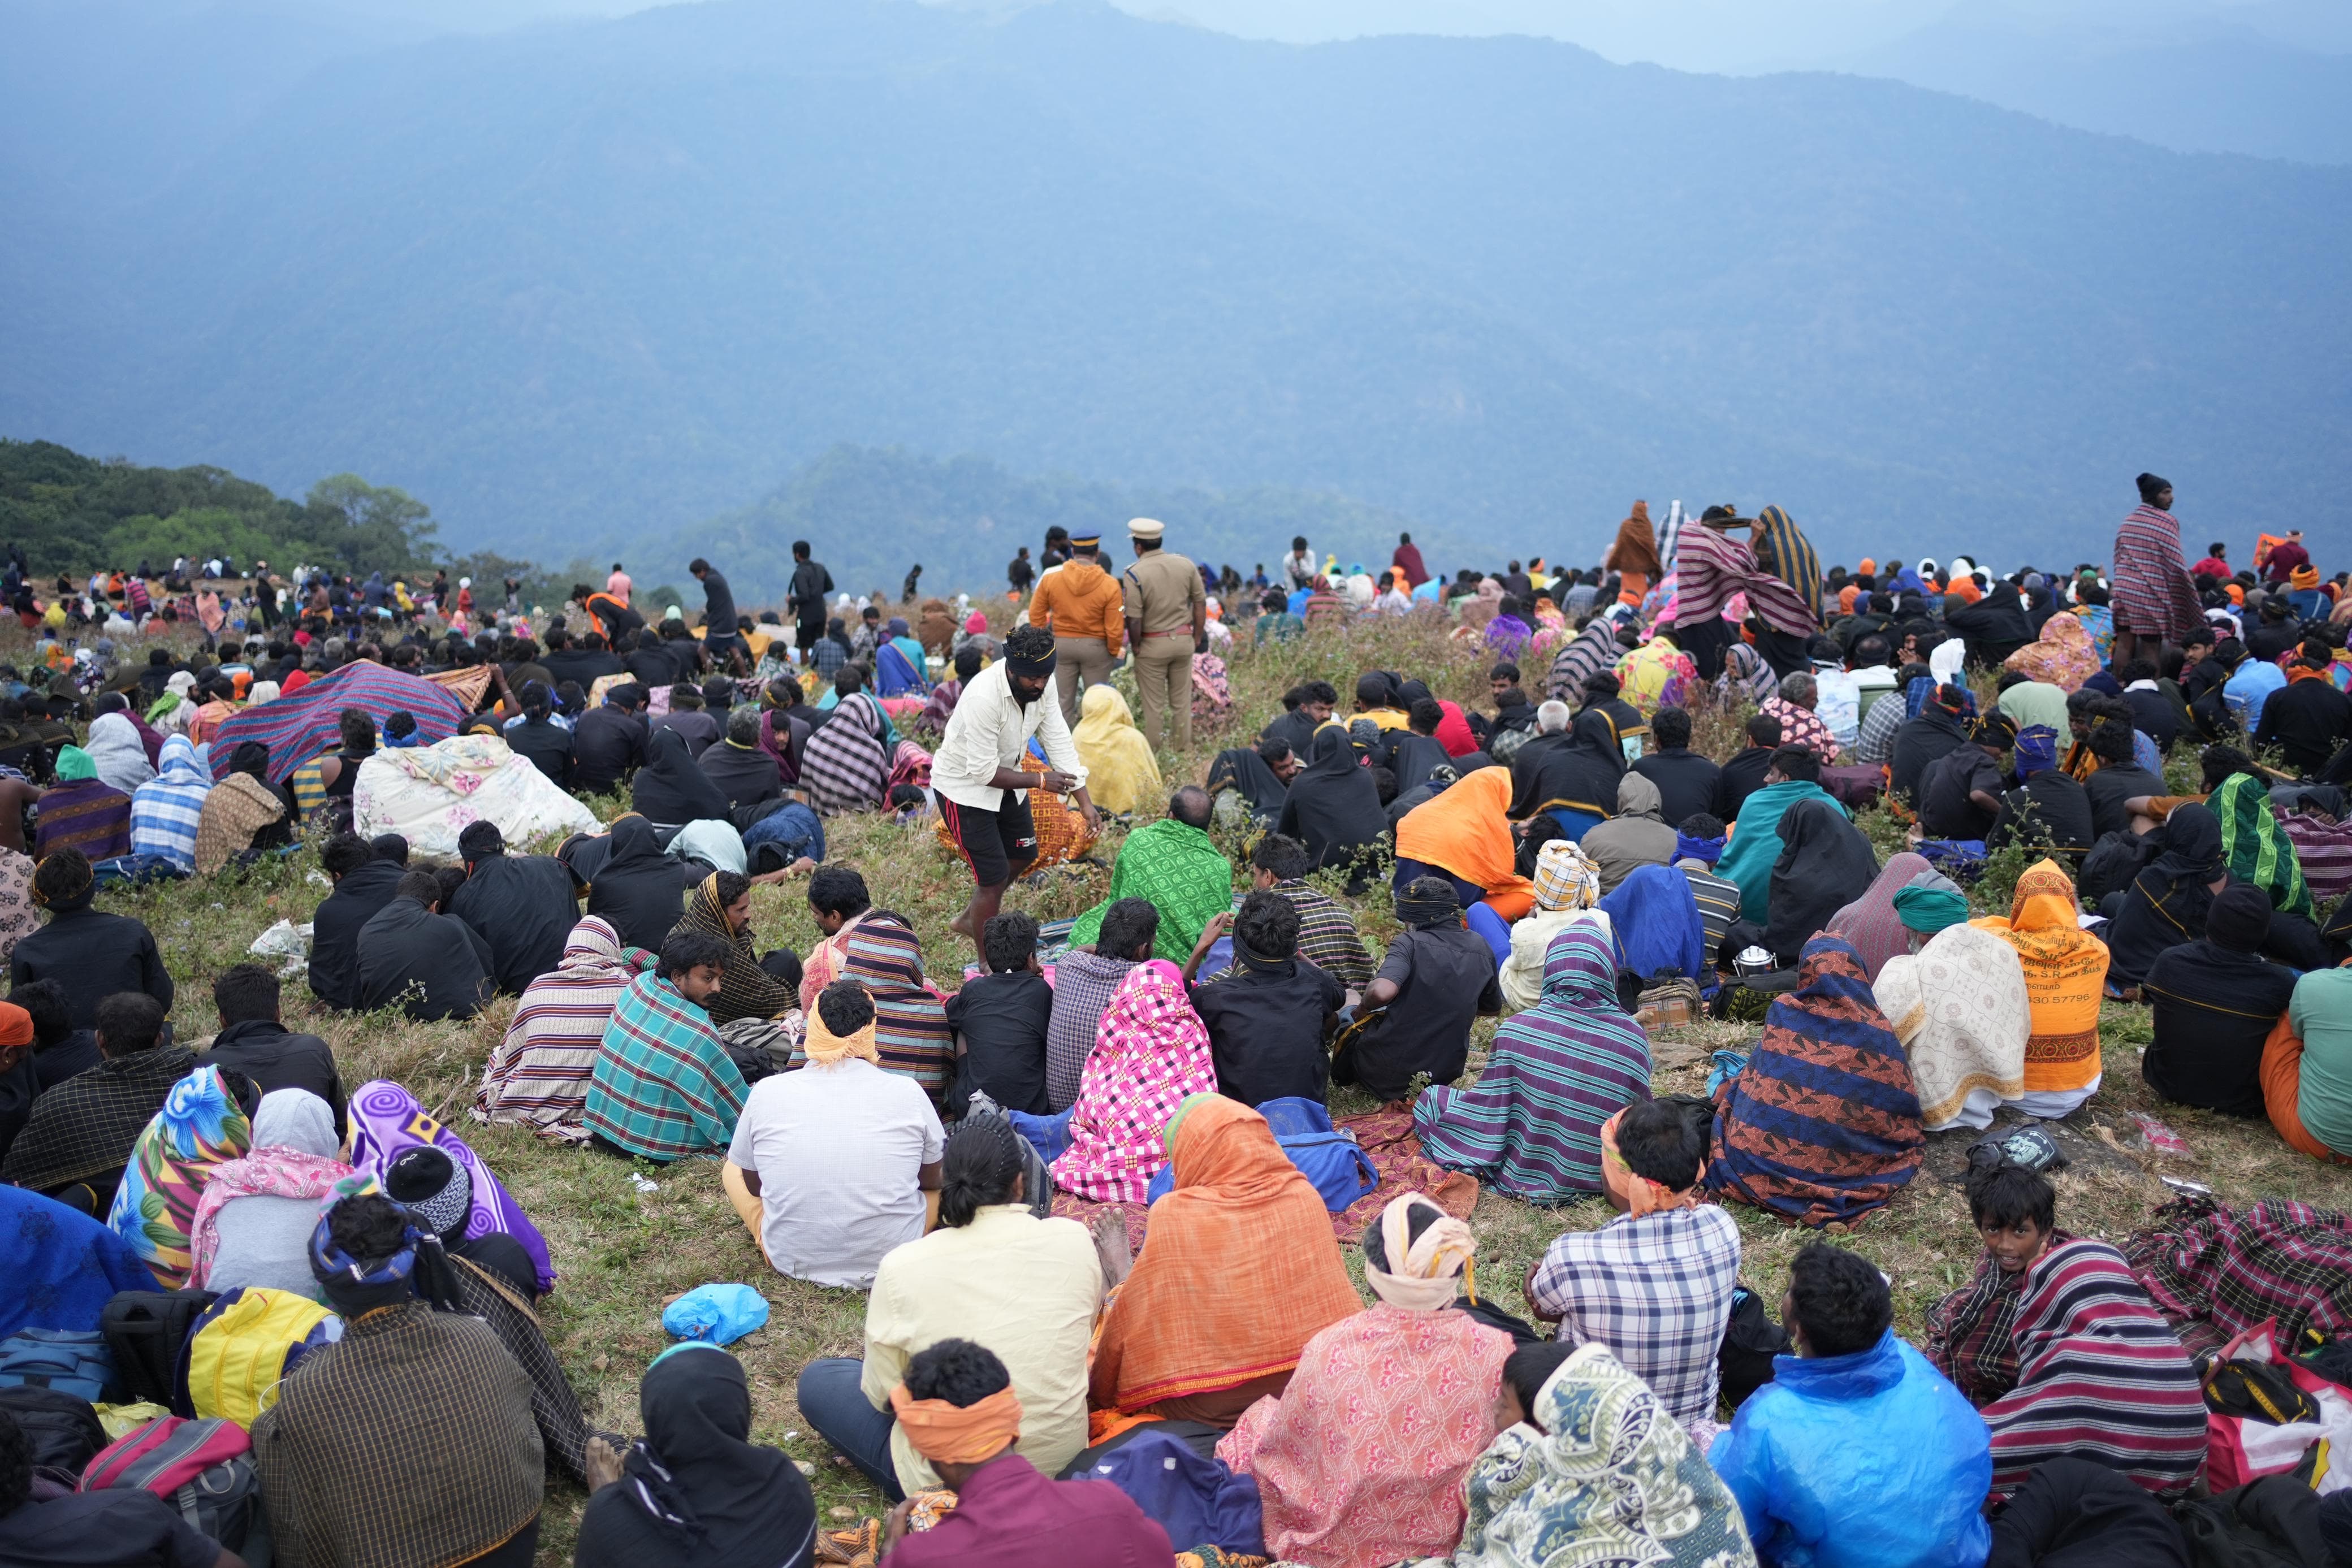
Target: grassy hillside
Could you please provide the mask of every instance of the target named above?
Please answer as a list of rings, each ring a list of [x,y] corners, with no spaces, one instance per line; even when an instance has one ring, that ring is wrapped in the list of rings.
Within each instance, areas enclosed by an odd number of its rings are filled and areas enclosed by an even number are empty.
[[[547,1329],[594,1423],[635,1432],[637,1375],[666,1342],[657,1322],[664,1300],[707,1281],[740,1280],[760,1288],[774,1309],[771,1324],[736,1347],[751,1372],[758,1440],[781,1446],[813,1468],[822,1507],[839,1517],[880,1511],[880,1498],[808,1433],[792,1397],[797,1370],[815,1355],[859,1354],[863,1297],[781,1279],[769,1270],[721,1195],[714,1159],[645,1173],[647,1188],[618,1160],[542,1144],[518,1131],[464,1125],[475,1082],[514,1005],[505,998],[471,1024],[414,1024],[391,1015],[340,1016],[311,1009],[289,991],[289,1024],[321,1033],[336,1047],[348,1083],[384,1075],[406,1083],[428,1109],[457,1124],[545,1231],[562,1281],[545,1307]],[[2074,1232],[2119,1239],[2168,1195],[2157,1176],[2175,1173],[2211,1185],[2229,1203],[2287,1195],[2335,1208],[2352,1207],[2352,1170],[2325,1167],[2284,1149],[2268,1126],[2158,1103],[2140,1081],[2137,1054],[2149,1038],[2146,1009],[2109,1005],[2103,1022],[2105,1086],[2062,1134],[2076,1165],[2056,1176],[2063,1224]],[[1253,733],[1278,708],[1277,693],[1308,674],[1343,685],[1367,667],[1421,672],[1439,694],[1469,704],[1485,702],[1484,662],[1419,625],[1392,622],[1322,633],[1264,653],[1242,649],[1231,664],[1236,709],[1222,731],[1200,734],[1189,754],[1162,758],[1169,781],[1200,780],[1220,744]],[[276,919],[306,920],[324,892],[307,852],[247,883],[194,882],[100,900],[150,923],[182,991],[173,1016],[189,1036],[213,1030],[208,983]],[[1979,1251],[1957,1181],[1966,1134],[1932,1137],[1927,1168],[1890,1207],[1840,1239],[1892,1276],[1900,1331],[1916,1339],[1931,1302],[1969,1278]],[[830,825],[834,858],[860,868],[878,902],[914,917],[934,982],[951,987],[970,952],[945,926],[966,895],[965,873],[930,837],[866,818]],[[1556,1233],[1597,1226],[1607,1215],[1597,1200],[1549,1211],[1486,1194],[1476,1209],[1481,1282],[1507,1310],[1525,1311],[1517,1281]],[[1743,1044],[1754,1029],[1710,1024],[1662,1032],[1654,1042],[1657,1092],[1699,1092],[1710,1049]],[[1007,903],[1047,917],[1076,913],[1103,895],[1117,834],[1098,848],[1098,860],[1015,889]],[[1791,1254],[1808,1237],[1736,1207],[1747,1247],[1743,1278],[1777,1302]],[[761,944],[806,947],[816,937],[799,888],[755,888],[753,925]],[[582,1495],[560,1484],[551,1489],[541,1562],[567,1564]],[[2190,1144],[2189,1159],[2158,1164],[2127,1119],[2133,1109],[2158,1114]],[[1376,949],[1395,928],[1384,894],[1354,904],[1360,927]],[[1712,714],[1702,726],[1702,748],[1727,749],[1740,714]],[[1475,1078],[1492,1029],[1481,1023],[1465,1082]],[[1885,852],[1898,831],[1875,813],[1864,821]],[[1334,1095],[1340,1114],[1372,1108],[1350,1090]],[[20,634],[0,628],[0,655],[20,652]],[[610,799],[592,802],[605,815],[623,805]]]

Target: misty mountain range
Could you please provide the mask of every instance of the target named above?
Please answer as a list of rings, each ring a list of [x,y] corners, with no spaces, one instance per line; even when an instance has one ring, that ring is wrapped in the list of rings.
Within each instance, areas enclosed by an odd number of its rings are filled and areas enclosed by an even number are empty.
[[[339,12],[189,14],[167,26],[120,4],[0,0],[16,47],[0,58],[0,431],[164,464],[215,463],[289,491],[347,469],[430,500],[449,544],[558,559],[719,536],[755,550],[791,517],[832,527],[835,572],[894,582],[908,560],[993,581],[1010,545],[953,520],[991,517],[988,485],[1029,486],[1029,507],[1185,496],[1246,538],[1317,516],[1556,557],[1595,552],[1632,497],[1786,505],[1833,557],[1968,544],[1995,560],[2102,559],[2141,467],[2175,478],[2189,531],[2239,537],[2288,517],[2324,535],[2346,527],[2350,169],[2169,152],[1888,81],[1817,73],[1727,78],[1624,65],[1544,38],[1382,37],[1311,47],[1248,40],[1077,2],[984,13],[881,0],[715,0],[593,23],[457,37]],[[833,459],[843,446],[896,450],[933,477]],[[877,510],[892,484],[931,501]]]

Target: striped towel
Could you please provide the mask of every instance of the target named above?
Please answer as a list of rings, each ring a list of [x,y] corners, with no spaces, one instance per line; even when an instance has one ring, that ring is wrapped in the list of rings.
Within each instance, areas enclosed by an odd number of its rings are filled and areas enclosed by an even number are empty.
[[[2294,846],[2313,898],[2322,904],[2352,890],[2352,822],[2336,822],[2311,812],[2289,812],[2281,814],[2280,825]]]

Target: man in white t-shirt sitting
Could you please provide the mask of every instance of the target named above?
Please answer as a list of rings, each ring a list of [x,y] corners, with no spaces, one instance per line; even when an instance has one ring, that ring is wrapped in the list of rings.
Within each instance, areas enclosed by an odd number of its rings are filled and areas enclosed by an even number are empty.
[[[824,987],[808,1020],[805,1069],[764,1079],[753,1087],[740,1116],[722,1175],[738,1211],[778,1272],[828,1286],[868,1289],[885,1253],[923,1236],[936,1210],[945,1139],[942,1125],[919,1083],[879,1066],[872,998],[855,980],[840,980]]]

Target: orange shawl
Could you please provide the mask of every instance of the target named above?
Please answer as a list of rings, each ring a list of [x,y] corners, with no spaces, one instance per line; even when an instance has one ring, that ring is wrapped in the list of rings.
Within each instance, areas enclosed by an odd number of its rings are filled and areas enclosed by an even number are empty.
[[[1532,906],[1533,885],[1516,873],[1516,842],[1506,813],[1512,795],[1511,768],[1498,765],[1472,771],[1428,802],[1409,812],[1396,829],[1396,854],[1442,869],[1496,895],[1525,894],[1522,909]]]
[[[1135,1412],[1168,1399],[1216,1392],[1294,1368],[1307,1342],[1321,1330],[1361,1312],[1320,1196],[1279,1148],[1262,1114],[1231,1099],[1202,1096],[1184,1114],[1172,1146],[1173,1190],[1152,1206],[1145,1245],[1106,1313],[1091,1368],[1091,1404]]]
[[[2027,1046],[2023,1083],[2026,1092],[2058,1092],[2085,1089],[2102,1071],[2097,1024],[2110,954],[2103,942],[2080,929],[2074,886],[2055,860],[2044,859],[2030,868],[2017,882],[2010,916],[1979,918],[1971,924],[2001,938],[2019,953],[2031,1007],[2032,1030]]]

